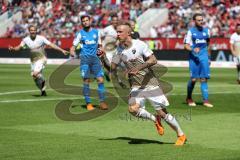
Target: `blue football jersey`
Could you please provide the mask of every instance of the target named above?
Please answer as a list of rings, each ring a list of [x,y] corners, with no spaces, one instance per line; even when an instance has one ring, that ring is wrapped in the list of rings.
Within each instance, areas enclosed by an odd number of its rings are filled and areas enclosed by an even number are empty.
[[[200,52],[197,54],[193,53],[195,52],[193,50],[189,58],[193,58],[197,56],[197,57],[202,58],[208,58],[208,44],[210,37],[210,33],[208,28],[204,28],[201,30],[200,30],[195,27],[189,29],[185,38],[184,41],[185,44],[189,44],[192,48],[193,49],[198,47],[199,49],[200,47]]]
[[[82,57],[87,56],[85,57],[93,56],[97,56],[98,45],[101,44],[100,33],[97,29],[92,29],[89,31],[88,32],[82,29],[82,30],[79,31],[73,42],[73,44],[76,48],[80,43],[81,46],[80,53],[79,53],[81,58]]]

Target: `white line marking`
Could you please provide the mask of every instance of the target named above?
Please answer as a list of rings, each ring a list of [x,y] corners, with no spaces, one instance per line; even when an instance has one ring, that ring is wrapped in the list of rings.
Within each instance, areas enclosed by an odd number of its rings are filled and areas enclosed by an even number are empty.
[[[239,92],[225,91],[223,92],[209,92],[210,96],[212,94],[240,94],[240,92]],[[188,94],[185,93],[181,93],[183,94],[177,93],[171,93],[166,95],[171,96],[180,96],[178,95],[183,96]],[[198,92],[197,93],[193,93],[193,95],[200,95],[203,93]]]
[[[38,90],[25,90],[21,91],[16,91],[4,92],[0,93],[0,95],[6,95],[13,94],[26,93],[40,91]]]
[[[0,96],[3,95],[19,94],[22,93],[38,92],[41,92],[38,90],[21,90],[23,91],[18,91],[2,92],[1,91]],[[210,86],[209,84],[210,88],[213,88],[217,87],[215,88],[224,87],[228,87],[226,88],[231,87],[235,87],[239,85],[231,84],[224,84],[224,86],[221,84],[210,84]],[[172,88],[183,88],[183,84],[176,84],[172,86],[174,87]],[[52,91],[54,89],[49,88],[51,89],[47,89],[47,91],[51,91],[50,90]],[[62,88],[65,90],[67,90],[67,88]],[[226,92],[221,92],[224,93]],[[213,93],[215,93],[214,91]],[[239,93],[238,91],[237,93]]]
[[[67,97],[51,98],[45,98],[39,97],[39,99],[24,99],[8,100],[4,100],[0,101],[0,103],[9,103],[24,102],[29,102],[44,101],[48,101],[63,100],[68,100],[83,99],[82,97]],[[208,93],[211,95],[212,94],[240,94],[240,92],[224,91],[226,92],[212,92]],[[167,94],[167,96],[183,96],[187,95],[185,93],[181,94],[169,93],[171,94]],[[195,93],[192,95],[201,95],[201,93]],[[115,96],[118,97],[119,99],[119,96]]]
[[[43,101],[50,101],[59,100],[63,100],[78,99],[83,99],[79,97],[72,97],[66,98],[68,97],[54,98],[43,98],[43,100],[40,96],[39,99],[24,99],[10,100],[6,100],[0,101],[0,103],[8,103],[23,102],[28,102]]]

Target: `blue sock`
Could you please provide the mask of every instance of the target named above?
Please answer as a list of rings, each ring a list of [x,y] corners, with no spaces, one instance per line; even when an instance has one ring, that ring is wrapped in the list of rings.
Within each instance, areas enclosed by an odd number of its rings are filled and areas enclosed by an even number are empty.
[[[85,98],[86,103],[89,104],[87,103],[91,103],[90,95],[90,91],[89,84],[84,84],[83,87],[83,94]]]
[[[208,100],[208,85],[206,81],[202,82],[201,83],[201,88],[202,96],[204,101]]]
[[[188,82],[187,89],[187,97],[188,99],[192,99],[192,94],[195,84],[195,82],[192,82],[191,78]]]
[[[98,83],[98,93],[100,102],[101,102],[105,100],[105,88],[103,83]]]

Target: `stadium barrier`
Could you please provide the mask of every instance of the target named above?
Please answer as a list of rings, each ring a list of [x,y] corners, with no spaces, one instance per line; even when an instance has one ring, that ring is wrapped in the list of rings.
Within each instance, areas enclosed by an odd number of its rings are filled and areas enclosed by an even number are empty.
[[[145,38],[141,40],[143,40],[148,44],[151,49],[160,50],[164,49],[171,50],[179,50],[184,49],[183,39],[181,38]],[[225,38],[212,38],[210,42],[211,45],[213,50],[229,50],[230,46],[229,45],[229,39]],[[17,45],[20,43],[21,39],[19,38],[0,38],[0,48],[8,48],[9,45]],[[51,41],[57,44],[61,47],[67,49],[71,47],[72,45],[73,38],[62,38],[58,39],[52,38]]]
[[[187,62],[188,56],[188,52],[185,50],[153,50],[156,57],[160,63],[168,67],[187,67],[188,65],[188,60]],[[0,49],[1,56],[0,57],[0,63],[3,64],[26,64],[30,63],[29,56],[28,54],[23,51],[15,52],[9,52],[8,49]],[[229,50],[221,50],[217,51],[213,51],[211,55],[212,64],[210,65],[213,67],[231,68],[235,67],[235,63],[233,62],[233,58]],[[69,56],[66,56],[53,49],[46,49],[48,60],[48,64],[61,64],[65,62],[65,61],[69,59]]]
[[[146,43],[155,42],[152,48],[156,57],[160,63],[168,67],[188,67],[188,61],[187,63],[189,52],[183,49],[183,39],[176,39],[178,38],[171,39],[167,39],[159,38],[157,39],[144,39]],[[229,47],[228,39],[222,38],[215,38],[211,40],[212,50],[211,58],[212,64],[211,62],[211,67],[218,67],[231,68],[235,67],[235,63],[233,61],[233,57],[230,52]],[[0,64],[8,63],[7,64],[11,63],[16,64],[26,64],[30,62],[28,58],[29,56],[24,50],[17,52],[11,52],[7,49],[10,44],[14,46],[19,44],[21,40],[17,38],[13,39],[7,38],[3,39],[3,37],[0,41]],[[55,50],[46,48],[48,60],[48,64],[61,64],[66,61],[69,57],[62,54]],[[69,39],[63,38],[58,40],[58,42],[62,48],[68,49],[72,45],[72,38]],[[56,43],[56,39],[51,39],[52,42]]]

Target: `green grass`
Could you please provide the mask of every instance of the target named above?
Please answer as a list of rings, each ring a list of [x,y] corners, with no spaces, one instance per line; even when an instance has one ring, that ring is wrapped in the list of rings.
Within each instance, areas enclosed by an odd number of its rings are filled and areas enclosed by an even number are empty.
[[[211,102],[215,105],[214,108],[205,108],[200,105],[191,109],[185,105],[186,84],[189,76],[187,68],[169,68],[168,72],[164,75],[163,79],[171,83],[174,88],[168,97],[171,105],[167,109],[178,118],[184,131],[188,138],[188,143],[182,147],[176,147],[172,144],[176,141],[176,134],[165,124],[165,135],[161,138],[157,133],[152,122],[139,120],[133,118],[130,120],[127,111],[127,105],[123,101],[119,99],[118,107],[106,114],[97,118],[87,121],[65,121],[58,119],[55,113],[55,105],[62,100],[56,100],[56,98],[73,99],[73,107],[69,110],[76,115],[87,111],[80,106],[84,103],[81,96],[75,95],[65,95],[48,88],[48,97],[38,97],[39,92],[35,86],[31,78],[28,65],[6,65],[0,64],[0,160],[15,160],[19,159],[23,160],[34,159],[38,160],[43,159],[50,160],[54,159],[61,160],[98,160],[102,159],[117,160],[126,160],[167,159],[171,160],[175,159],[186,160],[226,160],[224,159],[236,160],[240,159],[240,125],[237,124],[240,119],[240,86],[236,84],[236,76],[235,69],[212,69],[212,78],[209,82],[209,89]],[[66,83],[81,86],[78,68],[69,75],[65,81]],[[198,83],[194,91],[194,99],[201,104],[201,97]],[[57,66],[48,65],[44,72],[48,78]],[[106,89],[110,92],[116,95],[112,86],[110,83],[106,83]],[[148,104],[147,108],[153,112],[153,110]]]

